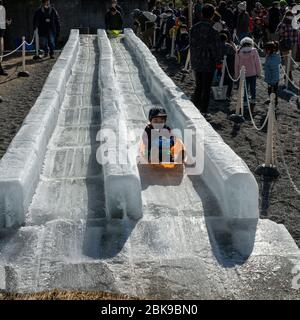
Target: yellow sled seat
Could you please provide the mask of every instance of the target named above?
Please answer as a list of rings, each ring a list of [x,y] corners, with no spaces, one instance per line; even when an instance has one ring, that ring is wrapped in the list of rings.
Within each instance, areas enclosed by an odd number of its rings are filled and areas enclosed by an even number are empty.
[[[115,38],[119,36],[122,32],[122,30],[107,30],[108,37],[111,38]]]

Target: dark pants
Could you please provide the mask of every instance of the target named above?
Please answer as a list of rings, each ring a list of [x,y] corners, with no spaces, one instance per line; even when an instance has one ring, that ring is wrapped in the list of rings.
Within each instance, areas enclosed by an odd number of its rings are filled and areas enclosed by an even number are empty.
[[[214,71],[210,72],[195,72],[196,81],[196,85],[193,97],[192,96],[192,101],[195,105],[200,111],[202,113],[207,113],[209,105],[211,88],[214,75]]]
[[[275,93],[276,98],[275,99],[275,104],[277,107],[278,103],[278,83],[277,83],[273,85],[268,85],[268,93],[270,97],[271,93]]]
[[[233,82],[229,76],[227,72],[225,74],[224,83],[225,87],[227,84],[228,88],[227,91],[227,95],[225,95],[229,98],[231,97],[233,88]],[[233,74],[234,74],[234,72],[230,73]]]
[[[250,103],[252,104],[256,104],[256,84],[257,76],[249,76],[251,77],[246,77],[246,83],[248,96],[251,95],[251,98]],[[244,101],[246,102],[247,100],[246,96],[246,92],[245,91]]]
[[[185,66],[186,61],[189,49],[185,49],[187,50],[181,50],[179,51],[180,55],[180,64],[184,66]]]
[[[50,56],[54,54],[55,46],[55,36],[53,32],[49,32],[48,35],[40,37],[41,41],[41,46],[45,53],[46,54],[48,54],[50,50]]]

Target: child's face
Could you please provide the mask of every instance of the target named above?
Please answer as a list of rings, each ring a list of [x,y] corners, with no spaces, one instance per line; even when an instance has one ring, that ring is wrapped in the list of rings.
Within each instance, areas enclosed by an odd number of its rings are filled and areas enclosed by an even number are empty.
[[[157,118],[153,118],[151,122],[151,126],[152,125],[154,129],[162,129],[166,123],[166,119],[163,117],[155,117]]]
[[[157,118],[153,118],[151,122],[151,124],[164,124],[166,123],[166,119],[163,117],[155,117]]]

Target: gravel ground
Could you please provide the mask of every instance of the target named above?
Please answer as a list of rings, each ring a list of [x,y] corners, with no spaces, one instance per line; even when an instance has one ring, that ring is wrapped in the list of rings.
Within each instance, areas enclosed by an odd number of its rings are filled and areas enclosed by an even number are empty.
[[[37,62],[33,60],[31,56],[27,56],[26,69],[30,74],[30,78],[19,78],[18,73],[21,69],[21,61],[20,57],[14,57],[9,60],[4,60],[3,65],[4,69],[10,74],[6,77],[0,75],[0,95],[4,101],[0,105],[0,159],[1,159],[10,143],[13,138],[20,128],[24,119],[34,104],[41,91],[46,79],[56,60],[44,59]]]
[[[91,292],[71,291],[67,291],[53,290],[55,291],[44,292],[33,294],[20,294],[0,293],[0,300],[141,300],[135,297],[130,297],[126,295],[119,295],[110,293],[102,292]]]
[[[275,153],[277,160],[277,166],[281,175],[275,182],[269,183],[263,183],[260,177],[256,176],[257,181],[260,187],[260,194],[261,218],[267,218],[279,223],[284,224],[300,248],[300,159],[299,155],[300,147],[300,109],[296,99],[281,92],[277,113],[278,133],[276,139],[276,148]],[[253,173],[258,165],[264,163],[266,144],[266,130],[259,132],[254,129],[248,116],[238,132],[233,129],[233,123],[228,120],[228,116],[235,110],[235,106],[237,91],[234,91],[232,102],[218,102],[211,100],[209,112],[213,115],[210,122],[214,129],[221,135],[223,139],[247,164]],[[186,95],[191,96],[194,90],[194,81],[191,75],[188,75],[182,83],[182,79],[181,68],[175,63],[167,59],[160,54],[156,54],[159,63],[162,68],[183,91]],[[259,79],[257,87],[257,105],[254,118],[257,126],[260,126],[264,121],[267,111],[267,107],[264,103],[268,97],[266,86],[262,79]],[[299,83],[300,71],[296,70],[294,73],[296,83]]]

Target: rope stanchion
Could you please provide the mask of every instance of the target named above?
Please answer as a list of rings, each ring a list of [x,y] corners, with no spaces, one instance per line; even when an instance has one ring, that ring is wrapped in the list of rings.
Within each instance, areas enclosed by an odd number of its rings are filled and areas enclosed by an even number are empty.
[[[156,44],[157,30],[157,23],[155,23],[154,26],[153,40],[152,49],[155,49],[156,48]]]
[[[13,54],[19,50],[19,49],[23,47],[24,43],[23,41],[17,48],[13,50],[13,51],[1,56],[0,57],[1,60],[4,58],[9,56]]]
[[[283,146],[281,142],[279,131],[279,129],[277,123],[275,125],[275,129],[278,136],[278,140],[277,141],[279,145],[280,152],[280,156],[282,160],[283,164],[284,167],[291,184],[295,192],[299,195],[300,195],[300,190],[295,183],[292,177],[289,169],[286,163],[283,150],[284,150]]]
[[[18,74],[18,77],[29,77],[29,73],[26,70],[26,43],[24,35],[22,38],[22,45],[23,43],[22,50],[22,72],[21,70]]]
[[[38,28],[36,28],[35,33],[35,55],[33,56],[33,60],[40,60],[41,58],[39,52],[39,37]]]
[[[193,23],[192,18],[193,20],[193,0],[189,0],[188,7],[188,28],[191,29]]]
[[[294,60],[292,56],[291,55],[291,60],[296,66],[298,69],[300,66],[300,64],[299,64]]]
[[[290,50],[287,58],[286,69],[286,79],[285,84],[286,88],[288,88],[289,82],[289,76],[291,68],[291,52]]]
[[[273,150],[275,145],[274,140],[274,130],[276,118],[275,117],[275,100],[276,96],[273,92],[270,97],[270,102],[268,112],[268,123],[267,142],[265,159],[265,163],[261,165],[258,166],[255,171],[256,174],[262,176],[274,179],[278,178],[280,174],[275,164],[275,159]]]
[[[234,79],[230,73],[228,67],[227,62],[225,66],[225,67],[228,75],[231,80],[231,81],[236,82],[238,82],[240,80],[242,72],[240,70],[240,73],[237,79]]]
[[[176,36],[176,32],[174,29],[172,32],[172,38],[171,51],[170,58],[174,59],[175,58],[176,60],[175,51],[175,46]]]
[[[245,73],[246,71],[245,66],[242,66],[240,73],[240,81],[238,91],[238,97],[237,101],[235,114],[233,114],[229,116],[229,120],[234,122],[235,124],[239,126],[240,124],[245,122],[244,113],[244,98],[245,78]]]
[[[300,87],[296,85],[286,72],[284,69],[285,68],[281,65],[280,65],[285,77],[286,77],[286,81],[287,80],[294,86],[296,90],[300,91]],[[287,87],[286,87],[285,91],[289,93],[294,94],[293,92],[289,91]]]
[[[249,112],[250,118],[253,125],[256,130],[259,131],[263,130],[267,123],[269,115],[269,112],[267,115],[262,126],[259,129],[256,125],[254,121],[250,104],[249,99],[247,88],[246,84],[245,86],[246,97],[247,105]]]
[[[34,31],[33,37],[31,42],[29,43],[25,40],[26,45],[30,46],[34,43],[35,39],[35,33]]]
[[[190,49],[188,51],[187,58],[186,60],[184,69],[182,71],[182,75],[183,73],[181,80],[181,82],[185,82],[184,81],[186,77],[189,73],[190,65],[191,56]]]
[[[164,39],[163,43],[162,50],[165,50],[167,46],[166,45],[166,36],[167,38],[166,31],[166,26],[167,28],[166,22],[164,23],[163,32]]]

